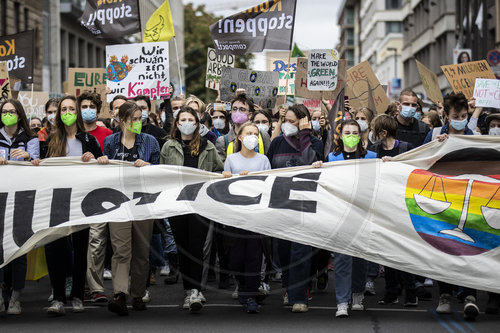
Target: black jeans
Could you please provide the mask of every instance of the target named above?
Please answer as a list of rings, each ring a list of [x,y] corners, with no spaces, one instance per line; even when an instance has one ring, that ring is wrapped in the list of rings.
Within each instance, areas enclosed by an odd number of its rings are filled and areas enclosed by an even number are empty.
[[[46,257],[49,275],[54,293],[54,300],[60,301],[66,303],[65,283],[69,264],[71,263],[71,257],[73,254],[72,285],[70,299],[74,298],[78,298],[83,301],[87,266],[87,254],[89,239],[89,228],[76,232],[69,236],[57,240],[45,246]]]
[[[405,290],[415,290],[415,275],[386,266],[385,267],[385,287],[386,293],[396,296],[399,294],[400,283]]]
[[[169,220],[172,231],[177,247],[179,262],[179,269],[182,275],[184,290],[196,289],[201,290],[201,284],[203,268],[203,249],[206,239],[208,231],[209,221],[203,217],[197,214],[188,214],[180,216],[170,217]]]
[[[440,294],[447,294],[452,295],[453,293],[454,285],[439,281],[438,280],[439,290]],[[474,289],[463,287],[462,298],[464,299],[468,296],[472,296],[476,297],[477,291]]]

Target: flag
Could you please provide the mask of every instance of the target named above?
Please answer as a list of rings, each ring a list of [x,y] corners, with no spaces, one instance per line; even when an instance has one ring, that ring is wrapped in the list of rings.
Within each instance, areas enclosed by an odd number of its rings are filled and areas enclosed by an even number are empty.
[[[327,140],[324,149],[324,156],[326,156],[335,149],[339,142],[340,134],[340,125],[344,119],[345,111],[345,89],[343,88],[337,96],[331,110],[327,110],[328,112],[328,118],[330,125],[330,129],[328,132]]]
[[[307,57],[304,54],[299,48],[295,42],[294,44],[291,56],[292,58],[297,57]]]
[[[241,54],[246,54],[252,52],[261,52],[265,49],[286,50],[291,50],[295,18],[296,0],[270,0],[228,17],[221,19],[210,26],[210,30],[216,49],[218,53]]]
[[[16,34],[0,36],[0,62],[4,62],[7,64],[7,68],[10,77],[16,78],[20,80],[24,83],[33,83],[35,51],[34,43],[35,39],[35,30],[28,30]]]
[[[171,12],[168,0],[165,0],[163,4],[153,13],[146,24],[143,37],[143,42],[151,42],[168,41],[175,36],[174,28],[172,19]]]
[[[87,0],[85,8],[83,13],[79,20],[82,26],[86,27],[95,37],[102,38],[120,38],[140,31],[140,21],[138,0],[105,1],[99,0]]]

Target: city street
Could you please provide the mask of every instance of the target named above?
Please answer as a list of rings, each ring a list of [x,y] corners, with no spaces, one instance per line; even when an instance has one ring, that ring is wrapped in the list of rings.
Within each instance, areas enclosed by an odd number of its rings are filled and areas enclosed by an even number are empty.
[[[272,294],[266,299],[259,314],[248,314],[231,296],[232,290],[216,290],[217,282],[209,283],[210,289],[205,293],[208,302],[199,314],[191,314],[181,306],[183,300],[181,282],[174,285],[163,285],[163,280],[158,274],[158,284],[150,288],[152,299],[146,312],[136,312],[129,309],[129,317],[119,317],[107,310],[106,306],[97,306],[86,302],[86,312],[79,314],[71,313],[71,306],[66,307],[66,316],[53,318],[46,316],[45,309],[49,304],[46,299],[51,292],[48,277],[43,278],[38,282],[28,282],[23,297],[23,313],[19,316],[8,316],[4,314],[0,316],[1,332],[65,332],[157,332],[161,331],[176,332],[302,332],[306,331],[323,332],[484,332],[498,332],[500,327],[500,315],[487,315],[482,312],[474,323],[463,321],[462,305],[454,299],[453,304],[454,314],[447,316],[434,313],[437,302],[438,294],[437,285],[433,289],[433,301],[420,303],[417,308],[404,308],[399,304],[383,306],[377,304],[377,300],[382,296],[384,283],[383,278],[379,278],[376,282],[377,295],[365,298],[366,311],[360,312],[350,311],[350,318],[335,318],[335,302],[331,280],[327,293],[313,294],[308,313],[302,314],[291,313],[291,307],[282,307],[280,283],[271,282]],[[478,304],[483,312],[488,295],[480,291]],[[110,292],[111,282],[106,280],[107,293]],[[330,279],[334,275],[330,271]]]

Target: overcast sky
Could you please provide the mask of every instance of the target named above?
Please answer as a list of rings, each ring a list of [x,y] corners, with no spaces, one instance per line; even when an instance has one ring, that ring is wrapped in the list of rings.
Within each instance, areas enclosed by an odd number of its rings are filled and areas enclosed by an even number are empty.
[[[338,8],[341,2],[340,0],[297,0],[296,17],[294,36],[294,40],[302,50],[306,50],[322,48],[324,49],[328,48],[333,49],[338,42],[339,36],[339,29],[336,23]],[[191,3],[198,5],[206,5],[206,11],[214,13],[221,16],[229,16],[241,10],[243,10],[264,2],[264,0],[182,0],[183,4]],[[254,70],[264,70],[265,62],[256,53],[256,62]]]

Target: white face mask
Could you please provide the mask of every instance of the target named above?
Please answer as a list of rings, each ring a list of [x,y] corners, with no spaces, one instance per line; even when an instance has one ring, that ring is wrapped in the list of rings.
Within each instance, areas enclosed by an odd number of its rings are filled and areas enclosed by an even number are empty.
[[[282,124],[281,129],[284,135],[287,136],[293,136],[297,134],[298,132],[298,127],[291,124],[287,122],[286,122]]]
[[[498,136],[500,136],[500,127],[496,127],[489,129],[489,135]]]
[[[258,136],[254,135],[249,135],[243,138],[243,144],[247,149],[252,150],[256,148],[258,144],[259,139]]]
[[[56,113],[51,113],[53,114],[49,114],[47,117],[47,119],[51,125],[54,125],[54,118],[56,117]]]
[[[265,124],[258,124],[257,126],[260,132],[267,133],[269,130],[269,126]]]
[[[178,128],[181,133],[187,136],[193,134],[195,131],[197,126],[196,125],[194,122],[181,122],[183,123],[179,123]]]
[[[160,117],[160,118],[163,124],[164,123],[166,122],[166,116],[165,112],[163,112]]]
[[[178,113],[179,115],[180,109],[176,111],[173,113],[173,114],[174,119],[178,119],[177,118]]]
[[[213,124],[215,128],[219,130],[224,129],[225,125],[225,121],[222,119],[216,118],[218,119],[213,120]]]
[[[367,130],[368,128],[368,123],[364,120],[358,119],[360,120],[356,120],[360,127],[361,132],[363,132]]]

